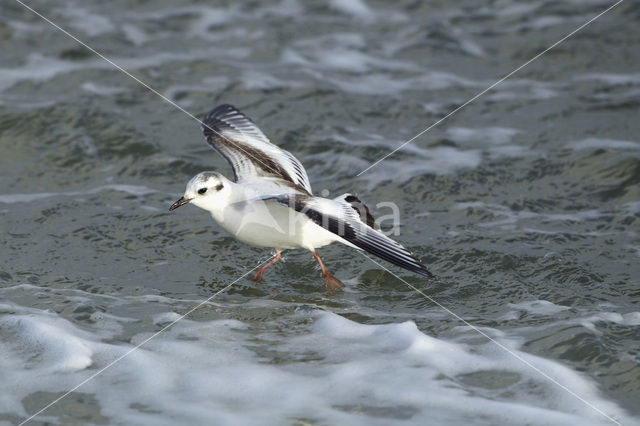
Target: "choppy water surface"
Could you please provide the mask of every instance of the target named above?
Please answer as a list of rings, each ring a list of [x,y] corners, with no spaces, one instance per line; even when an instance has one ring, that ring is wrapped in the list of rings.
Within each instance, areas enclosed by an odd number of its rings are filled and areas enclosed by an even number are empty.
[[[30,2],[37,9],[197,116],[220,103],[232,103],[248,113],[276,143],[293,152],[306,166],[316,193],[354,191],[371,205],[393,199],[402,211],[401,234],[396,238],[420,256],[441,279],[434,283],[392,267],[394,272],[513,351],[515,358],[351,249],[333,246],[320,250],[327,265],[347,286],[345,291],[327,298],[323,281],[309,253],[293,252],[266,274],[265,284],[241,281],[43,413],[32,424],[390,424],[608,424],[588,403],[625,424],[640,424],[640,284],[640,72],[637,3],[626,2],[361,177],[355,174],[613,3],[606,1],[387,2],[286,0],[281,2],[85,2]],[[0,7],[0,424],[18,423],[234,280],[270,253],[234,242],[203,211],[192,207],[167,212],[192,174],[209,168],[231,173],[223,160],[204,144],[198,124],[14,2],[7,0]],[[581,397],[581,401],[523,363],[523,359]]]

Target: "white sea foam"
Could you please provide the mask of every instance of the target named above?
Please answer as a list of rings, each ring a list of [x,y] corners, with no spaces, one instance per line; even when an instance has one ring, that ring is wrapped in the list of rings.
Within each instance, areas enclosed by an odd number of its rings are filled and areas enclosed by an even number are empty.
[[[477,168],[481,161],[481,150],[460,150],[450,147],[424,148],[408,145],[405,150],[417,155],[412,161],[398,160],[390,157],[376,166],[376,173],[368,173],[362,176],[367,182],[369,188],[373,188],[380,183],[393,180],[398,183],[404,182],[421,175],[428,174],[436,174],[440,175],[451,174],[461,170]],[[361,170],[371,165],[371,163],[353,155],[342,154],[337,158],[329,153],[320,153],[309,157],[319,162],[318,166],[313,166],[308,169],[312,174],[323,175],[328,163],[338,168],[342,174],[352,175],[354,170]]]
[[[157,192],[156,190],[144,186],[123,184],[113,184],[109,185],[105,185],[81,191],[57,192],[22,194],[8,194],[0,195],[0,203],[8,203],[6,204],[25,202],[30,202],[46,198],[63,196],[68,197],[88,195],[99,193],[106,190],[111,190],[123,192],[133,195],[142,196]]]
[[[513,80],[506,80],[482,97],[486,101],[499,102],[517,99],[518,100],[546,100],[551,99],[560,95],[560,90],[563,86],[556,83],[550,83],[527,79],[517,79]]]
[[[305,87],[307,84],[290,79],[286,80],[280,79],[263,71],[258,72],[254,71],[246,71],[241,77],[242,83],[247,90],[268,90],[275,89],[296,88]]]
[[[540,315],[544,316],[548,315],[552,315],[569,309],[568,307],[564,306],[557,305],[551,302],[544,300],[535,300],[531,301],[520,302],[513,304],[509,304],[509,306],[517,310],[525,311],[536,315]]]
[[[640,149],[640,143],[638,142],[609,139],[591,138],[580,140],[567,143],[566,147],[576,150],[593,149],[616,150],[635,150]]]
[[[567,22],[565,17],[546,15],[548,16],[540,16],[533,18],[528,22],[518,25],[514,29],[515,31],[538,30],[551,27],[557,26]]]
[[[191,25],[187,36],[204,36],[209,34],[209,30],[212,28],[218,27],[226,23],[231,21],[236,13],[235,11],[238,6],[231,4],[226,8],[217,8],[205,7],[197,8],[197,12],[192,15],[198,19]]]
[[[166,22],[177,17],[183,20],[188,19],[187,29],[181,32],[180,36],[185,39],[196,38],[212,41],[219,41],[232,38],[245,40],[257,39],[262,34],[261,30],[254,30],[255,25],[245,23],[258,21],[264,19],[268,15],[275,15],[285,17],[299,17],[304,12],[297,0],[284,0],[278,4],[260,4],[260,7],[252,8],[242,8],[235,4],[231,4],[223,8],[207,6],[183,6],[154,9],[150,12],[140,12],[130,15],[137,21]],[[172,36],[161,31],[157,31],[152,34],[144,33],[140,35],[137,27],[127,29],[127,37],[135,43],[144,43],[152,39],[158,39]],[[220,30],[224,26],[232,22],[237,24],[228,29]]]
[[[640,213],[640,201],[632,201],[634,202],[629,202],[622,205],[625,211],[628,216],[632,216],[637,214]]]
[[[497,216],[503,216],[504,218],[489,222],[484,222],[477,225],[484,227],[512,225],[527,219],[537,219],[544,223],[562,221],[579,222],[598,219],[610,215],[610,213],[606,213],[595,210],[590,210],[580,211],[573,213],[538,213],[525,210],[519,211],[513,210],[507,206],[492,204],[481,202],[466,202],[455,204],[454,208],[461,210],[471,208],[487,211]]]
[[[81,85],[82,89],[88,92],[100,95],[107,96],[123,93],[127,91],[126,89],[119,87],[111,87],[99,84],[92,82],[88,81]]]
[[[137,46],[141,46],[146,43],[150,40],[150,36],[138,26],[130,24],[124,24],[121,26],[121,30],[124,34],[127,39],[132,43]]]
[[[331,7],[339,11],[358,18],[369,20],[375,18],[375,14],[367,5],[363,0],[330,0]]]
[[[14,37],[18,38],[27,37],[31,37],[35,34],[39,34],[44,31],[49,29],[47,23],[38,21],[30,22],[23,22],[13,19],[5,21],[6,23],[14,32]]]
[[[357,20],[366,23],[372,22],[372,21],[384,19],[386,23],[393,22],[402,22],[407,20],[407,16],[402,12],[396,9],[389,8],[383,9],[379,7],[379,3],[375,9],[367,4],[364,0],[329,0],[329,4],[332,9],[356,19]]]
[[[356,50],[341,47],[337,48],[308,50],[303,54],[298,54],[297,58],[304,57],[308,58],[303,63],[307,65],[315,64],[320,68],[347,71],[357,73],[361,73],[370,72],[374,70],[393,70],[416,71],[420,69],[417,66],[409,62],[398,60],[390,60],[385,58],[381,58],[366,54]],[[291,59],[296,58],[296,56],[284,56],[284,59]]]
[[[512,128],[496,127],[477,128],[451,127],[447,129],[446,134],[449,138],[457,142],[479,146],[487,144],[505,144],[512,141],[510,140],[521,131]]]
[[[483,12],[489,14],[497,14],[500,16],[507,16],[505,17],[528,15],[541,7],[542,3],[536,3],[532,2],[530,3],[517,3],[505,4],[500,7],[496,8],[479,8],[479,12]]]
[[[446,136],[450,139],[462,145],[477,148],[482,148],[490,158],[515,157],[521,157],[534,154],[536,152],[525,146],[509,143],[521,131],[511,128],[497,127],[475,128],[453,127],[446,130]]]
[[[62,10],[63,15],[70,19],[71,26],[79,30],[88,36],[97,36],[103,34],[114,32],[116,28],[113,22],[106,16],[93,13],[75,4],[73,7],[68,7]]]
[[[640,98],[640,89],[629,90],[625,88],[625,89],[620,90],[616,93],[612,93],[608,91],[605,93],[597,93],[591,94],[588,98],[606,102],[611,102],[617,104],[628,102],[630,100],[633,102],[639,98]]]
[[[118,72],[111,64],[99,58],[91,59],[82,62],[63,60],[36,53],[27,56],[24,65],[11,68],[0,68],[0,92],[20,82],[43,82],[51,79],[59,75],[70,73],[75,71],[97,69]],[[127,70],[132,71],[149,67],[158,66],[176,61],[186,61],[198,59],[205,59],[215,56],[237,59],[246,57],[249,53],[250,49],[237,47],[211,50],[202,49],[186,52],[175,53],[163,52],[132,58],[126,58],[110,57],[112,61]]]
[[[532,300],[507,305],[511,309],[503,314],[499,319],[506,321],[520,318],[520,313],[525,312],[538,316],[550,317],[548,321],[541,325],[520,327],[517,331],[523,336],[532,335],[538,335],[542,330],[563,329],[572,326],[579,326],[600,337],[604,333],[599,327],[612,323],[622,326],[633,327],[640,325],[640,312],[616,312],[616,306],[608,304],[603,304],[597,307],[597,311],[594,315],[593,310],[582,307],[571,307],[561,306],[545,300]]]
[[[195,19],[195,23],[191,28],[200,28],[206,30],[208,26],[219,25],[232,18],[237,11],[237,7],[221,8],[214,8],[207,6],[177,6],[179,7],[161,8],[155,8],[149,12],[137,12],[130,15],[138,20],[148,20],[160,22],[165,22],[173,18],[181,18],[190,17]]]
[[[640,84],[640,73],[621,74],[607,73],[589,73],[575,76],[574,79],[580,81],[594,81],[603,83],[614,86],[622,85],[626,86]]]
[[[331,313],[302,310],[291,315],[312,323],[282,335],[283,329],[266,334],[265,344],[256,341],[249,325],[235,320],[195,321],[184,319],[82,387],[79,391],[92,394],[110,423],[131,424],[173,424],[177,418],[183,423],[236,424],[283,424],[298,419],[325,424],[441,424],[464,419],[470,424],[607,424],[605,418],[492,343],[470,345],[442,340],[422,333],[412,321],[381,325],[362,325]],[[10,340],[0,347],[0,365],[4,374],[0,387],[0,412],[23,417],[27,415],[22,403],[25,397],[36,391],[63,392],[148,337],[149,333],[135,334],[129,343],[116,343],[110,333],[98,329],[86,330],[53,314],[42,311],[26,314],[0,316],[0,329]],[[590,379],[558,363],[515,350],[517,354],[610,415],[622,421],[632,421],[620,407],[602,397]],[[262,355],[263,350],[288,352],[293,358],[274,364]],[[169,311],[154,317],[154,322],[161,325],[178,317]],[[492,386],[486,387],[472,377],[489,374],[493,377]],[[56,416],[46,411],[43,418],[56,422]]]
[[[395,78],[387,74],[379,73],[372,73],[355,77],[339,77],[323,76],[323,80],[330,83],[347,92],[368,95],[386,95],[399,94],[404,91],[411,90],[440,90],[455,87],[478,87],[479,83],[456,75],[452,73],[431,71],[415,77]]]
[[[597,323],[613,323],[626,326],[636,326],[640,325],[640,312],[634,312],[624,313],[603,311],[577,320],[578,323],[598,335],[603,334],[597,327]]]
[[[68,322],[53,315],[13,315],[0,318],[0,327],[11,330],[22,337],[21,343],[32,349],[31,356],[31,363],[43,366],[46,372],[71,372],[86,369],[92,362],[93,350],[88,342],[91,338],[90,334],[74,327]]]

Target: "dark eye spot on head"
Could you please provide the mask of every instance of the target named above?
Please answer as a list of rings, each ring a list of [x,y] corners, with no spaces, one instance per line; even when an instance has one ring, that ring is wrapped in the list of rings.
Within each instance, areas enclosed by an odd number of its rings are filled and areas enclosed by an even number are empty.
[[[218,191],[222,189],[224,187],[223,184],[219,184],[214,188]]]
[[[206,187],[204,188],[200,188],[197,192],[202,195],[206,193],[207,189]]]

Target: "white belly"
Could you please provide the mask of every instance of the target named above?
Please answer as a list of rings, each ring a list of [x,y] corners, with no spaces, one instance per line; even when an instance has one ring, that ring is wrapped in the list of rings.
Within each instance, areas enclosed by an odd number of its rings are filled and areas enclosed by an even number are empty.
[[[231,204],[222,211],[220,217],[213,216],[220,224],[226,230],[242,242],[252,245],[285,249],[305,248],[311,251],[341,239],[334,234],[316,224],[303,214],[274,202],[253,201],[249,203],[243,202]]]

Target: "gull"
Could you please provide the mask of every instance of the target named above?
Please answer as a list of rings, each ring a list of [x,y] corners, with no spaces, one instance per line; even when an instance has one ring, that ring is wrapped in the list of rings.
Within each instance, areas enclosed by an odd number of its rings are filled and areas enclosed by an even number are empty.
[[[347,193],[332,199],[314,196],[304,167],[291,153],[274,145],[250,119],[232,105],[224,104],[211,110],[202,120],[202,128],[207,144],[220,153],[231,165],[235,177],[232,181],[216,171],[205,171],[194,176],[188,183],[183,196],[169,207],[170,211],[189,203],[208,211],[219,225],[238,240],[247,244],[275,249],[275,256],[254,274],[253,280],[260,283],[267,268],[279,260],[284,249],[305,249],[311,252],[321,268],[330,294],[344,285],[326,269],[316,249],[337,242],[365,251],[398,266],[427,277],[434,277],[427,268],[404,247],[381,232],[368,208],[357,196]]]

